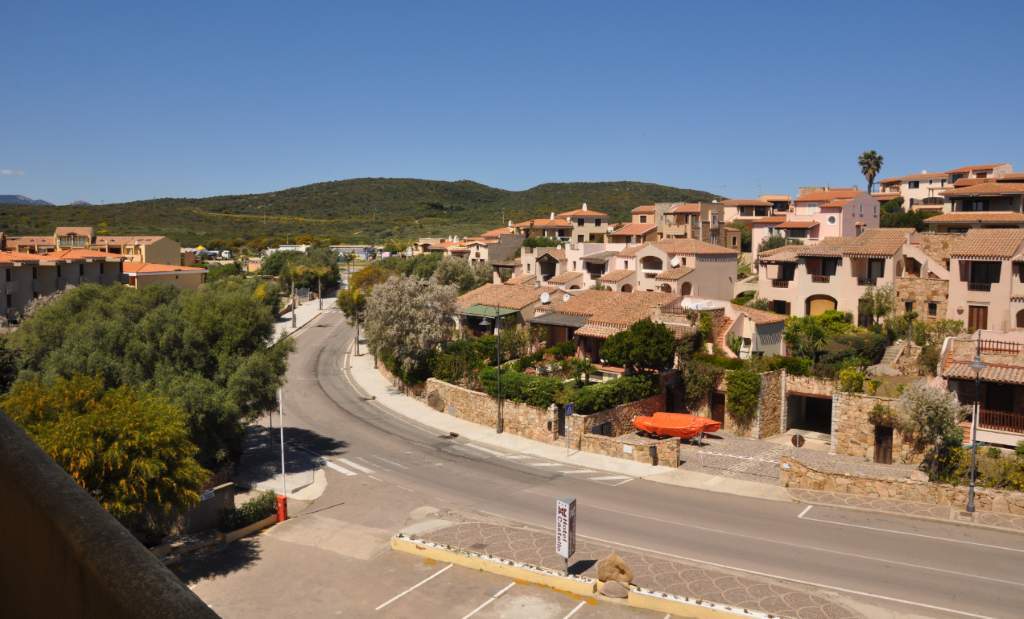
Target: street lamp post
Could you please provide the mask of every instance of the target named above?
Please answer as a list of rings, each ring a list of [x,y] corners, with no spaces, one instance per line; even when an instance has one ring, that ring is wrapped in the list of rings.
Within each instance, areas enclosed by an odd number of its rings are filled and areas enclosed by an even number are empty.
[[[501,388],[501,364],[500,341],[499,316],[500,308],[495,307],[494,329],[494,333],[496,337],[496,362],[497,404],[496,427],[496,433],[503,433],[503,402]],[[485,317],[481,321],[482,326],[487,327],[490,323],[490,319]]]
[[[971,457],[968,500],[966,508],[967,513],[975,513],[975,491],[977,468],[977,428],[980,417],[980,392],[981,388],[980,373],[987,366],[980,358],[980,338],[977,344],[976,354],[970,365],[975,375],[974,409],[972,417],[971,430]]]

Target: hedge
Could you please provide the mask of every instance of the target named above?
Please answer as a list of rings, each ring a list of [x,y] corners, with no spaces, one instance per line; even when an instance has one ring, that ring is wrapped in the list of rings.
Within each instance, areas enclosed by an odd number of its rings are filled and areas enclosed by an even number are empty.
[[[230,532],[244,527],[259,521],[276,513],[276,493],[272,491],[264,491],[244,503],[241,507],[224,510],[221,515],[221,519],[218,528],[223,532]]]
[[[741,427],[749,427],[756,417],[761,383],[761,375],[754,371],[747,369],[737,369],[728,374],[726,391],[727,397],[727,409]]]
[[[574,394],[575,412],[579,414],[588,414],[612,408],[618,405],[643,399],[658,393],[660,387],[656,377],[645,375],[636,375],[617,378],[606,382],[586,386],[576,390]]]
[[[560,379],[552,377],[531,375],[513,369],[503,368],[500,377],[501,396],[506,399],[521,402],[538,407],[545,408],[555,401],[557,395],[563,388],[563,384]],[[484,391],[493,397],[498,397],[498,382],[497,369],[493,367],[485,367],[479,372],[480,381]]]

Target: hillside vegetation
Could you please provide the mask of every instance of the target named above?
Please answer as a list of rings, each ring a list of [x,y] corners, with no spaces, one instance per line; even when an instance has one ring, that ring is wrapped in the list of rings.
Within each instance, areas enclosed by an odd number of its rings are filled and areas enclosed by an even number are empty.
[[[608,212],[613,221],[626,221],[632,207],[657,201],[706,201],[719,197],[706,192],[638,182],[591,182],[542,184],[524,191],[509,191],[470,181],[449,182],[428,180],[363,178],[319,183],[262,194],[232,195],[193,199],[165,198],[116,204],[54,207],[0,204],[0,229],[10,235],[50,234],[57,225],[91,225],[100,233],[118,234],[139,233],[162,234],[180,241],[183,245],[238,246],[300,239],[336,242],[373,242],[452,234],[467,235],[498,227],[506,221],[546,216],[552,211],[572,210],[586,201],[590,208]]]

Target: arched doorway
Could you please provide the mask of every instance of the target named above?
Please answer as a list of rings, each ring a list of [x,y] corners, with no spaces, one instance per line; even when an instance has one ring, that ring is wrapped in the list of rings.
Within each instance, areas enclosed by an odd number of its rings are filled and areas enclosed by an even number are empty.
[[[817,316],[827,311],[837,309],[837,302],[833,297],[826,295],[814,295],[807,298],[805,305],[806,314],[810,316]]]
[[[666,283],[667,284],[663,284],[660,286],[660,290],[667,293],[671,293],[672,289],[671,285]]]
[[[1024,328],[1024,310],[1020,310],[1016,315],[1016,328]]]
[[[623,292],[632,292],[633,290],[633,286],[629,284],[625,284],[621,286],[620,291]]]
[[[690,295],[692,291],[692,282],[683,282],[681,289],[681,295],[686,296]]]

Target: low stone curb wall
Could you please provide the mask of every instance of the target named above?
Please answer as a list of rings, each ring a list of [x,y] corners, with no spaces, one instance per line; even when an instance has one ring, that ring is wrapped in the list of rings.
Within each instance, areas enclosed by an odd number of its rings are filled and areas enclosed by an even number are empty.
[[[570,446],[576,449],[581,449],[581,442],[585,433],[599,434],[594,431],[608,423],[609,433],[601,433],[606,436],[618,436],[630,433],[634,431],[633,419],[638,416],[649,416],[656,412],[666,411],[665,395],[663,391],[644,399],[619,405],[613,408],[584,415],[572,415],[566,419],[566,432],[569,437]]]
[[[924,503],[957,508],[966,505],[968,487],[904,479],[882,479],[853,474],[816,470],[793,458],[784,456],[780,460],[780,482],[783,487],[841,493],[860,496],[884,498],[917,503]],[[974,498],[976,511],[1016,515],[1024,515],[1024,493],[978,487]]]
[[[494,428],[497,421],[497,400],[485,393],[471,390],[430,377],[426,382],[423,394],[427,404],[436,410],[470,422]],[[558,430],[556,422],[547,410],[505,399],[503,403],[503,424],[505,432],[544,442],[555,442],[558,438]]]
[[[168,565],[176,563],[186,555],[217,545],[228,544],[277,524],[277,515],[275,514],[228,533],[216,532],[208,537],[189,543],[177,545],[173,544],[164,544],[151,548],[150,552],[164,561]]]
[[[587,433],[583,435],[579,448],[581,451],[629,460],[643,464],[652,464],[649,447],[654,446],[656,450],[657,465],[674,468],[679,468],[679,439],[650,439],[632,435],[612,437]]]
[[[391,538],[391,549],[434,560],[457,565],[551,588],[555,590],[586,597],[597,598],[597,580],[587,577],[569,575],[543,567],[485,554],[481,554],[429,541],[399,533]],[[682,616],[709,619],[736,615],[768,619],[768,614],[727,606],[630,585],[628,597],[624,602],[631,607],[651,610]],[[601,601],[614,602],[611,598],[600,597]]]

